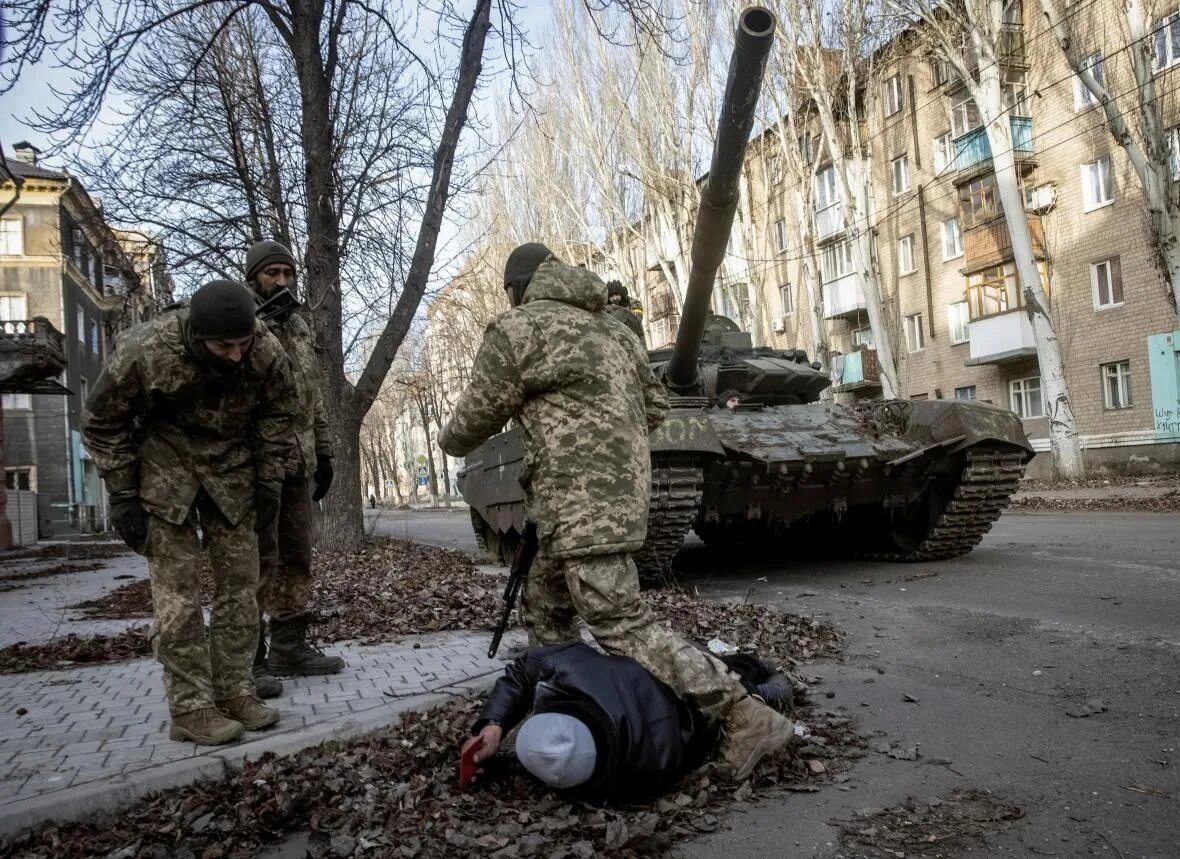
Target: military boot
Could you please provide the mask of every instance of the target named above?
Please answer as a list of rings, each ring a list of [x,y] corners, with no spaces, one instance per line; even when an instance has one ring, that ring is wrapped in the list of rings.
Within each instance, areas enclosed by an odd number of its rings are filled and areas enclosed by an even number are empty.
[[[173,715],[169,735],[170,739],[176,741],[190,741],[200,745],[218,745],[231,742],[239,738],[243,730],[243,724],[225,716],[217,708],[209,707],[178,715]]]
[[[305,613],[285,620],[271,619],[271,644],[268,664],[275,674],[304,676],[332,674],[340,672],[346,666],[342,658],[334,656],[329,656],[308,641],[308,626],[311,618]]]
[[[723,760],[735,782],[745,780],[764,757],[779,752],[788,746],[794,737],[794,726],[791,721],[755,697],[748,696],[737,703],[728,714],[724,729],[725,740],[721,752]]]
[[[263,624],[260,623],[259,639],[253,664],[252,671],[258,697],[264,699],[269,699],[277,697],[282,694],[282,682],[271,673],[267,658],[267,650]]]
[[[253,695],[246,695],[217,702],[218,708],[233,719],[237,720],[245,730],[256,731],[273,725],[279,721],[280,715],[278,710],[264,705],[258,697]]]

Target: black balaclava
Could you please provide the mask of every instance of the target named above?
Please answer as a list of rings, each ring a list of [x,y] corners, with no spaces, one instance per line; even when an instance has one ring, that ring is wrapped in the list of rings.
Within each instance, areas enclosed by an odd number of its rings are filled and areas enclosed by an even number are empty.
[[[512,306],[520,306],[524,293],[538,267],[554,254],[542,243],[527,243],[519,246],[510,253],[506,263],[504,275],[504,287],[511,292]]]
[[[232,369],[235,365],[217,358],[205,348],[205,341],[236,339],[254,334],[256,325],[254,300],[249,290],[239,283],[227,280],[213,280],[199,288],[190,301],[184,340],[189,353],[200,362],[223,370]]]

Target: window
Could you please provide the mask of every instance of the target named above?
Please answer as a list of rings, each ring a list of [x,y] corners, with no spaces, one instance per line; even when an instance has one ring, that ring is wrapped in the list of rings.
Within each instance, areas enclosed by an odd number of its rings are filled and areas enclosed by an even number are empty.
[[[21,490],[28,491],[32,489],[33,484],[31,468],[14,468],[5,470],[5,485],[7,490]]]
[[[851,241],[843,241],[825,247],[821,259],[822,281],[828,283],[853,272],[853,251]]]
[[[1152,30],[1154,37],[1154,69],[1163,69],[1180,61],[1180,12],[1175,12],[1170,15],[1155,21]]]
[[[999,216],[1002,212],[995,186],[994,173],[973,181],[959,189],[960,212],[962,217],[961,228],[969,229],[987,222]]]
[[[97,321],[91,320],[90,324],[89,339],[90,350],[95,355],[99,355],[101,350],[100,341],[100,329]]]
[[[967,301],[948,304],[948,330],[952,344],[959,344],[968,342],[970,338],[969,327],[969,311]]]
[[[86,326],[85,313],[81,304],[76,305],[76,328],[77,338],[82,344],[86,344]]]
[[[4,411],[23,410],[32,410],[31,395],[24,393],[6,394],[0,395],[1,404]]]
[[[954,137],[959,137],[981,126],[982,122],[978,107],[972,98],[965,94],[959,94],[952,105],[952,132]]]
[[[1019,0],[1005,0],[1002,13],[1002,24],[1008,27],[1013,27],[1020,26],[1022,6]]]
[[[1081,169],[1083,187],[1084,211],[1091,211],[1109,204],[1113,201],[1113,190],[1110,155],[1107,154],[1093,162],[1083,165]]]
[[[1009,385],[1011,410],[1023,419],[1038,418],[1044,416],[1045,410],[1041,389],[1041,382],[1040,377],[1027,377],[1027,378],[1012,380]]]
[[[976,399],[976,385],[968,385],[970,386],[956,387],[955,389],[954,396],[956,400],[972,400]]]
[[[781,218],[775,221],[775,225],[776,247],[779,252],[783,252],[787,250],[788,246],[788,238],[787,227],[785,219]]]
[[[1074,107],[1075,111],[1089,108],[1097,103],[1093,94],[1083,82],[1081,76],[1074,76]],[[1083,61],[1083,68],[1089,70],[1099,85],[1105,86],[1103,61],[1101,53],[1094,53]]]
[[[5,218],[0,220],[0,255],[23,255],[24,251],[23,244],[23,221],[19,218]]]
[[[899,75],[894,75],[885,82],[885,90],[884,94],[885,108],[885,114],[887,117],[895,114],[901,110],[903,104],[902,83]]]
[[[952,260],[962,255],[964,251],[963,242],[963,237],[959,217],[953,217],[941,223],[942,247],[942,256],[944,261]]]
[[[924,401],[929,399],[928,393],[924,392],[910,395],[909,400],[920,400]]]
[[[1123,285],[1121,279],[1121,266],[1119,257],[1114,257],[1091,265],[1090,270],[1095,309],[1120,306],[1124,303]]]
[[[1007,263],[1003,265],[968,275],[967,296],[970,316],[973,320],[1002,313],[1024,306],[1023,292],[1019,287],[1019,280],[1014,263]],[[1043,288],[1048,296],[1052,294],[1052,284],[1047,264],[1043,261],[1038,261],[1037,266]]]
[[[814,208],[818,212],[838,203],[837,182],[834,166],[829,166],[815,175],[815,195]]]
[[[28,319],[27,302],[26,295],[0,295],[0,321],[24,321]]]
[[[871,327],[864,327],[853,330],[853,340],[854,346],[864,346],[867,348],[871,348],[875,347],[875,339]]]
[[[950,71],[949,64],[944,60],[934,60],[931,64],[931,68],[932,76],[935,87],[943,86],[949,83],[950,77]]]
[[[898,195],[907,191],[909,187],[908,157],[904,155],[892,160],[891,165],[893,194]]]
[[[1132,399],[1129,361],[1119,362],[1101,365],[1104,400],[1104,407],[1109,410],[1130,408],[1133,404]]]
[[[1166,131],[1166,138],[1168,153],[1169,170],[1172,181],[1180,180],[1180,126],[1174,126]]]
[[[780,300],[782,311],[782,315],[786,316],[792,314],[794,310],[793,291],[790,284],[785,284],[779,287]]]
[[[955,151],[952,133],[947,131],[934,139],[933,157],[935,172],[941,172],[951,165],[955,159]]]
[[[907,348],[910,353],[918,352],[924,350],[924,332],[923,327],[922,314],[918,313],[905,317],[905,331]]]
[[[810,133],[805,133],[798,136],[798,149],[805,164],[810,164],[814,158],[814,139]]]
[[[1021,116],[1028,116],[1026,75],[1023,71],[1010,69],[1005,72],[1002,84],[1002,106],[1004,110],[1010,111],[1012,115]]]
[[[914,238],[912,234],[901,238],[898,243],[898,271],[899,275],[906,275],[915,272],[914,253]]]

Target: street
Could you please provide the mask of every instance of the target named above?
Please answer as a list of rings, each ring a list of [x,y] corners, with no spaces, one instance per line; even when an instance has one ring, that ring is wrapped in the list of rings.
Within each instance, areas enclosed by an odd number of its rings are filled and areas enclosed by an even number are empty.
[[[974,553],[957,561],[908,566],[874,563],[739,559],[694,543],[679,555],[682,581],[712,598],[759,601],[830,621],[847,634],[844,661],[803,665],[802,672],[823,677],[814,690],[815,703],[855,717],[872,750],[884,741],[918,749],[916,761],[899,760],[873,750],[849,771],[848,780],[812,794],[774,796],[725,819],[728,829],[678,848],[680,857],[841,856],[834,819],[851,819],[857,810],[896,805],[910,797],[929,803],[960,787],[988,790],[1026,810],[1025,820],[988,838],[988,854],[1061,856],[1172,857],[1180,853],[1178,757],[1180,741],[1180,580],[1177,515],[1136,513],[1006,514]],[[465,511],[380,512],[375,532],[460,548],[475,549]]]

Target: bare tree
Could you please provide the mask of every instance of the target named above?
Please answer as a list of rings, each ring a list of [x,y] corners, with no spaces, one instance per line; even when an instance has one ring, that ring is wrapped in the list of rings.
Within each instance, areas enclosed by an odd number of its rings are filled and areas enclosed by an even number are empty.
[[[1085,37],[1096,37],[1109,26],[1104,7],[1087,15],[1079,8],[1062,13],[1054,0],[1041,0],[1041,6],[1050,28],[1069,65],[1105,117],[1106,126],[1116,143],[1124,149],[1143,191],[1150,222],[1156,266],[1161,276],[1166,296],[1174,311],[1178,308],[1176,293],[1180,280],[1180,187],[1177,183],[1180,153],[1174,152],[1168,141],[1169,132],[1162,119],[1161,94],[1155,83],[1155,71],[1160,62],[1157,54],[1169,51],[1168,41],[1172,38],[1169,28],[1150,29],[1142,0],[1123,0],[1120,21],[1126,40],[1127,55],[1135,86],[1122,94],[1112,93],[1107,81],[1118,76],[1110,61],[1084,42]]]
[[[1034,254],[1031,231],[1017,174],[1010,113],[1027,96],[1010,90],[1006,95],[1001,74],[1013,24],[1019,26],[1020,0],[958,0],[951,8],[938,0],[887,0],[901,15],[918,15],[921,34],[961,80],[983,124],[990,150],[996,186],[1012,247],[1026,313],[1031,323],[1048,412],[1050,444],[1056,469],[1063,477],[1075,478],[1085,473],[1074,413],[1064,371],[1064,363],[1047,290]]]

